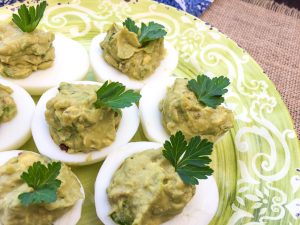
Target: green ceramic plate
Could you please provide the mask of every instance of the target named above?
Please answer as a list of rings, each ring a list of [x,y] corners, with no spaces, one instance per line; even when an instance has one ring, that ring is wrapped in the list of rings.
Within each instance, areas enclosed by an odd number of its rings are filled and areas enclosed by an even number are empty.
[[[211,224],[225,225],[244,224],[252,225],[265,224],[280,224],[285,225],[300,224],[296,217],[300,211],[300,172],[296,172],[300,165],[300,152],[299,143],[289,113],[274,86],[257,63],[242,49],[234,42],[218,31],[196,18],[172,8],[146,0],[135,2],[127,2],[119,0],[85,0],[61,1],[62,5],[54,0],[48,0],[49,5],[41,26],[44,29],[62,33],[80,42],[87,48],[92,38],[109,27],[112,22],[122,20],[129,16],[138,21],[145,21],[154,20],[163,24],[169,30],[166,39],[176,47],[180,54],[179,64],[175,72],[176,76],[193,77],[201,72],[213,75],[224,75],[231,79],[232,84],[225,101],[235,114],[235,122],[234,127],[215,148],[213,157],[214,175],[217,181],[220,195],[220,204],[216,215]],[[101,224],[96,215],[94,205],[94,182],[101,163],[90,166],[72,168],[83,183],[86,193],[86,197],[80,225]],[[9,17],[8,9],[2,8],[0,12],[0,19],[5,19]],[[32,139],[21,149],[36,150]],[[145,140],[141,128],[133,141]]]

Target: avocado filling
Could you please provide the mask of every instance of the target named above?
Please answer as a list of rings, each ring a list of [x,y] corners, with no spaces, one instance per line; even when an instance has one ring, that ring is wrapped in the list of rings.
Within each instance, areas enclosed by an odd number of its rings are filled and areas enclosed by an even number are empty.
[[[187,88],[188,79],[177,78],[173,86],[168,89],[166,97],[160,102],[160,110],[162,113],[162,123],[170,135],[175,134],[178,130],[182,131],[186,138],[190,139],[194,136],[200,135],[202,138],[214,142],[230,129],[233,125],[234,119],[233,112],[220,105],[215,109],[203,105],[199,103],[194,93]]]
[[[181,212],[186,205],[191,199],[195,193],[195,186],[184,184],[174,168],[162,154],[162,152],[157,150],[149,150],[135,154],[127,158],[115,173],[107,190],[109,201],[112,207],[110,216],[117,224],[124,225],[158,225],[170,219]]]
[[[143,46],[139,43],[137,35],[133,32],[131,32],[126,28],[121,28],[114,24],[109,30],[104,40],[99,44],[103,51],[103,56],[106,62],[131,78],[138,80],[142,80],[150,76],[159,65],[165,54],[164,46],[164,42],[163,38],[158,39],[156,40],[150,41],[145,45]]]
[[[121,114],[109,108],[96,108],[95,104],[97,97],[96,91],[100,88],[96,85],[85,85],[79,84],[61,83],[59,87],[59,93],[53,98],[47,102],[45,116],[49,126],[51,136],[56,144],[60,146],[61,149],[69,153],[84,152],[88,152],[101,149],[111,144],[115,139],[118,126],[121,118]]]
[[[27,33],[23,32],[16,26],[12,23],[8,24],[0,24],[0,75],[15,79],[20,79],[28,77],[33,71],[39,70],[46,69],[52,66],[54,60],[55,54],[53,43],[55,37],[53,33],[47,32],[40,30],[36,30],[31,33]]]
[[[2,166],[0,168],[0,224],[7,225],[30,225],[34,224],[43,225],[49,225],[51,224],[69,210],[76,202],[78,200],[84,197],[80,191],[80,184],[75,176],[72,172],[71,169],[64,165],[62,165],[58,179],[62,182],[57,192],[57,199],[54,203],[23,206],[18,198],[21,193],[33,191],[20,177],[23,172],[27,170],[35,162],[39,161],[46,165],[49,161],[49,160],[35,153],[29,152],[22,152],[19,156],[12,159]]]
[[[0,84],[0,124],[6,122],[7,122],[13,119],[17,113],[17,109],[16,104],[14,100],[11,95],[13,92],[14,91],[10,88],[6,86]]]

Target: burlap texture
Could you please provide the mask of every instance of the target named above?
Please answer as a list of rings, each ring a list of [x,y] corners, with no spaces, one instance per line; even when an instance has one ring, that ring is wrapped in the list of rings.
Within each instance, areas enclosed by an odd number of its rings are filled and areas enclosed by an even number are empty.
[[[240,0],[243,1],[248,2],[252,4],[258,5],[274,11],[288,15],[300,19],[300,1],[298,0]]]
[[[244,2],[240,0],[216,0],[209,10],[204,13],[201,19],[208,22],[233,39],[249,53],[261,66],[269,77],[274,83],[286,104],[294,121],[295,126],[299,139],[300,135],[300,19],[299,19],[255,5]]]

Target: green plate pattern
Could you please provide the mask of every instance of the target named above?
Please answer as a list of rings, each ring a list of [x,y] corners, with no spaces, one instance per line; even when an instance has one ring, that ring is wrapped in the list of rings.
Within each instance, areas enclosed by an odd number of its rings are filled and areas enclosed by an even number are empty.
[[[225,75],[232,81],[226,99],[227,106],[233,110],[235,115],[235,121],[234,128],[215,146],[213,158],[214,175],[217,181],[220,195],[220,202],[218,211],[210,225],[234,225],[238,224],[257,225],[272,224],[289,225],[300,224],[298,218],[300,211],[300,174],[297,170],[300,166],[300,148],[290,115],[274,86],[257,63],[242,49],[233,41],[212,27],[200,20],[177,10],[148,0],[133,2],[127,2],[119,0],[82,0],[64,1],[48,0],[49,5],[41,25],[42,29],[59,32],[80,42],[87,48],[92,38],[109,27],[112,22],[118,22],[129,16],[138,21],[145,21],[154,20],[164,25],[168,31],[166,39],[174,45],[180,54],[179,64],[175,72],[176,76],[193,77],[201,72],[212,76]],[[74,167],[73,170],[83,183],[86,193],[86,198],[81,219],[78,225],[102,224],[97,218],[94,206],[94,182],[101,163],[83,167]],[[0,11],[0,20],[5,20],[10,17],[10,12],[3,7]],[[146,140],[140,128],[133,141]],[[37,150],[31,139],[22,149]],[[91,71],[87,79],[92,79]]]

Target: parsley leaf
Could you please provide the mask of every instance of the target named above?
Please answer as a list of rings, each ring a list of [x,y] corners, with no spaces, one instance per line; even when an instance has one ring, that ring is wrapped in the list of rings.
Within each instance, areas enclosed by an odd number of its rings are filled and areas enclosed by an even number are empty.
[[[142,22],[141,28],[141,32],[138,39],[141,44],[143,44],[147,42],[152,41],[163,37],[168,33],[164,30],[164,26],[160,24],[153,22],[151,22],[147,25],[143,23]]]
[[[140,101],[138,100],[142,97],[139,93],[135,92],[132,90],[126,90],[125,92],[125,86],[118,82],[112,82],[110,83],[107,81],[98,89],[97,94],[97,100],[95,103],[96,108],[104,107],[108,107],[114,110],[117,110],[122,108],[129,107],[135,102]]]
[[[139,29],[139,28],[140,27],[136,26],[135,21],[134,22],[131,18],[127,18],[123,23],[123,27],[124,25],[128,30],[137,34],[138,36]]]
[[[160,24],[153,22],[149,22],[147,26],[145,23],[142,23],[141,25],[141,29],[139,28],[131,18],[127,18],[123,23],[123,27],[124,25],[128,30],[137,34],[140,44],[143,45],[148,42],[151,41],[164,37],[167,33],[164,26]]]
[[[34,6],[30,6],[28,9],[25,4],[21,5],[19,9],[18,10],[18,14],[13,14],[12,17],[13,17],[12,21],[24,32],[33,32],[38,25],[43,16],[45,10],[47,5],[46,1],[44,1],[38,5],[37,5],[36,9]]]
[[[208,157],[212,154],[213,143],[203,140],[198,136],[193,137],[188,144],[184,136],[180,130],[175,135],[170,136],[170,141],[166,141],[164,144],[164,148],[163,153],[164,157],[174,166],[175,170],[182,179],[184,183],[191,185],[198,185],[198,179],[205,179],[213,173],[213,171],[208,165],[212,160]]]
[[[216,77],[212,79],[205,75],[197,75],[197,80],[193,79],[189,81],[187,87],[193,92],[194,92],[199,102],[205,105],[210,107],[215,108],[219,105],[224,102],[224,98],[221,96],[224,94],[228,91],[226,88],[230,83],[230,80],[224,76]]]
[[[61,184],[60,180],[56,179],[59,174],[61,167],[61,162],[56,162],[50,163],[46,166],[40,162],[36,162],[31,166],[29,167],[27,172],[23,172],[21,176],[22,180],[27,183],[28,186],[34,189],[32,192],[23,193],[18,196],[20,200],[22,205],[29,206],[27,205],[33,204],[50,203],[56,201],[57,197],[56,193]]]
[[[49,203],[54,202],[55,202],[57,198],[56,193],[53,189],[47,188],[43,188],[45,189],[38,189],[35,191],[31,192],[23,193],[19,195],[19,199],[21,200],[22,205],[27,206],[31,204]]]

